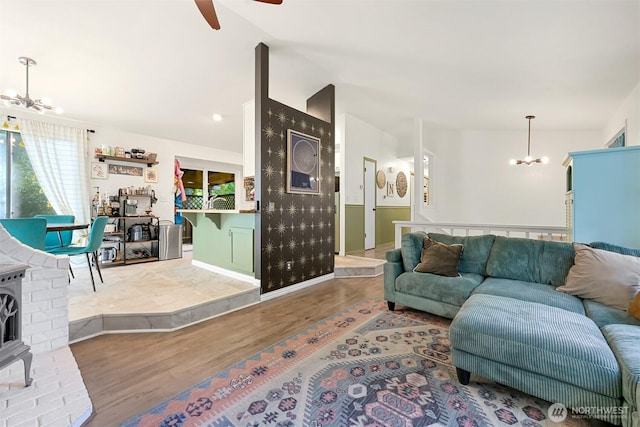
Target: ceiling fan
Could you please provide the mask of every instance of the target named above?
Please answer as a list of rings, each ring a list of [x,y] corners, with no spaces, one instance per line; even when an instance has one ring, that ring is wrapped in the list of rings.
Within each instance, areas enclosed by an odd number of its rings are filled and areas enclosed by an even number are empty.
[[[217,30],[221,29],[220,24],[215,11],[213,0],[195,0],[196,5],[205,19],[213,29]],[[283,0],[254,0],[260,2],[272,4],[282,4]]]

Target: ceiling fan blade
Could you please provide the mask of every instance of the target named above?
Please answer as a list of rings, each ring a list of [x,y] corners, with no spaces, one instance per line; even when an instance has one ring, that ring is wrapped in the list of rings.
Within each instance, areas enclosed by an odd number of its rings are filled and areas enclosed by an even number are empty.
[[[213,3],[213,0],[195,0],[196,5],[205,19],[213,29],[218,30],[220,29],[220,24],[217,17]]]
[[[254,0],[260,2],[272,4],[282,4],[283,0]]]

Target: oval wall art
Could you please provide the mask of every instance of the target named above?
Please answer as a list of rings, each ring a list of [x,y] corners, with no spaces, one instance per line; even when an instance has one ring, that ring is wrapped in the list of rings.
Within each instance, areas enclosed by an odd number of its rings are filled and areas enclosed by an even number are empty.
[[[378,170],[376,174],[376,182],[377,186],[379,189],[383,189],[385,187],[386,181],[386,176],[383,170]]]
[[[396,191],[399,197],[401,197],[401,198],[405,196],[407,192],[407,180],[406,176],[404,172],[401,171],[397,173],[396,180]]]

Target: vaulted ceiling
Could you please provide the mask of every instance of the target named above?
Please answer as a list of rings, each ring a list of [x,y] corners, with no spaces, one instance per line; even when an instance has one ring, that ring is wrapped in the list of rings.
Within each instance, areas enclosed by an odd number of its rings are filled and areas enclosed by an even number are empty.
[[[286,0],[279,6],[247,0],[214,0],[222,28],[216,32],[205,22],[192,0],[0,0],[0,91],[12,88],[24,94],[24,67],[18,63],[18,56],[29,56],[39,62],[30,75],[31,97],[48,97],[65,108],[64,118],[114,127],[122,130],[241,152],[242,124],[241,104],[253,98],[254,48],[261,41],[270,47],[270,97],[304,111],[305,99],[329,83],[336,85],[337,113],[349,112],[388,132],[403,135],[414,118],[422,118],[435,127],[486,129],[524,129],[526,114],[536,114],[536,129],[599,130],[616,107],[640,80],[640,2],[636,0],[585,1],[541,0],[458,1],[420,0]],[[222,123],[211,120],[213,112],[223,115]]]

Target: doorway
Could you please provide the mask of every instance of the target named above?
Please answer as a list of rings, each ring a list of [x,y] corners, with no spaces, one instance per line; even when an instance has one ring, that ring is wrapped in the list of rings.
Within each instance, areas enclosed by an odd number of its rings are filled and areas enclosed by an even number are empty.
[[[375,248],[376,202],[375,181],[376,161],[368,158],[364,158],[364,212],[364,249],[366,250]]]

